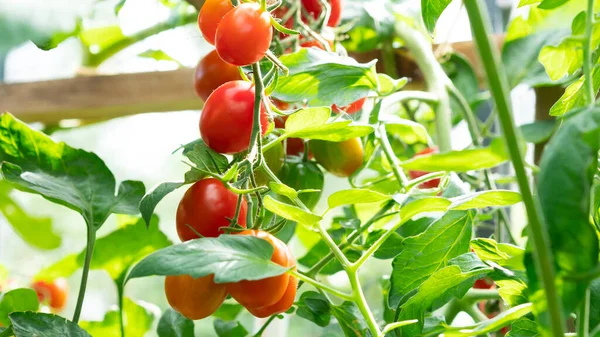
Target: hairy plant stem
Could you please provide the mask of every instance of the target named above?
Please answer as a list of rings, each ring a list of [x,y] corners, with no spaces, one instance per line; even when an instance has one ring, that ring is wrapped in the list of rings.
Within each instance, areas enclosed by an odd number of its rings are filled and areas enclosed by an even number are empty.
[[[394,175],[401,187],[405,187],[410,183],[404,172],[400,167],[400,164],[398,159],[393,151],[393,149],[389,141],[385,127],[385,124],[381,124],[378,129],[379,136],[384,153],[392,168]]]
[[[592,34],[594,22],[594,0],[588,0],[587,3],[585,36],[584,41],[583,51],[584,63],[583,61],[584,82],[585,96],[589,106],[594,106],[596,94],[594,90],[593,76],[592,75],[593,71],[592,52],[593,54],[592,43]]]
[[[395,26],[395,34],[402,39],[408,49],[412,54],[419,68],[423,74],[429,92],[436,96],[438,100],[436,111],[435,122],[437,134],[437,143],[441,153],[451,151],[452,147],[451,138],[451,130],[452,126],[451,119],[451,111],[450,102],[446,86],[449,81],[440,64],[436,59],[429,42],[425,39],[421,33],[403,21],[398,21]]]
[[[359,310],[363,316],[373,336],[381,337],[381,331],[373,314],[368,305],[358,278],[358,270],[350,270],[346,269],[350,284],[353,290],[354,301]]]
[[[83,268],[81,282],[76,305],[72,321],[76,324],[79,320],[86,291],[88,277],[95,243],[96,239],[96,231],[91,225],[87,225],[87,239],[85,255]]]
[[[555,282],[555,273],[552,253],[547,232],[543,220],[543,216],[537,200],[532,193],[518,140],[518,136],[511,109],[508,83],[505,73],[501,70],[497,51],[490,41],[489,36],[491,30],[489,26],[487,11],[481,0],[468,0],[464,2],[470,21],[474,39],[477,43],[480,56],[487,75],[488,84],[496,105],[499,118],[516,175],[519,187],[526,209],[529,221],[529,230],[533,248],[536,271],[542,282],[545,292],[550,320],[552,335],[556,337],[562,337],[564,333],[564,320],[560,300]]]

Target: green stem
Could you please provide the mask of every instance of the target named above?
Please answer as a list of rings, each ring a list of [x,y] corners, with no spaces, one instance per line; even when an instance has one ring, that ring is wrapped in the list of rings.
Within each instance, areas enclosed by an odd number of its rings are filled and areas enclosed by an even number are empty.
[[[197,22],[198,14],[196,13],[191,13],[175,20],[171,19],[148,28],[136,33],[136,34],[123,38],[113,43],[97,54],[89,54],[84,65],[90,67],[97,67],[105,61],[119,52],[136,43],[156,34],[188,24]]]
[[[316,225],[317,229],[321,236],[323,240],[327,245],[330,249],[333,254],[339,261],[344,269],[348,268],[351,264],[347,258],[342,251],[333,240],[329,234],[323,226],[322,222],[318,222]]]
[[[477,305],[473,304],[471,305],[466,305],[462,308],[464,312],[468,314],[477,323],[483,322],[484,321],[488,319],[486,315],[481,312],[477,306]]]
[[[341,299],[349,301],[353,301],[355,299],[352,295],[344,293],[340,291],[322,283],[314,279],[299,272],[295,271],[290,271],[289,273],[297,278],[302,281],[313,286],[318,289],[325,291]]]
[[[269,317],[269,318],[257,332],[253,337],[261,337],[264,332],[268,327],[274,320],[276,317],[277,319],[277,315],[273,315]]]
[[[593,70],[592,55],[593,52],[592,47],[592,34],[594,22],[594,0],[587,0],[586,22],[585,39],[583,49],[584,55],[583,69],[585,78],[584,83],[586,98],[590,106],[593,106],[595,102],[595,96],[593,80],[592,74]]]
[[[409,181],[405,174],[400,167],[400,163],[394,152],[392,147],[389,141],[386,130],[384,124],[381,124],[378,129],[380,141],[381,141],[382,147],[387,159],[392,167],[392,170],[398,182],[403,186],[408,186]]]
[[[432,51],[430,43],[423,37],[422,33],[416,30],[406,23],[400,20],[396,23],[395,30],[397,36],[401,38],[412,54],[419,68],[423,74],[429,92],[435,95],[439,100],[436,110],[435,122],[437,134],[437,141],[440,152],[442,153],[451,151],[452,147],[451,140],[451,130],[452,126],[451,117],[452,113],[446,85],[448,81],[447,77]]]
[[[119,323],[120,327],[121,337],[125,337],[125,333],[124,312],[124,280],[125,274],[122,275],[122,276],[118,278],[115,282],[117,287],[118,296],[119,316]]]
[[[498,290],[476,289],[471,289],[462,297],[461,301],[468,303],[472,303],[481,301],[486,300],[495,300],[501,298],[499,294]]]
[[[552,332],[555,337],[562,337],[564,333],[564,322],[560,300],[555,282],[555,275],[552,252],[550,248],[549,238],[542,219],[542,214],[538,202],[532,193],[525,168],[522,154],[519,145],[517,131],[512,115],[507,79],[505,73],[501,70],[497,51],[490,41],[489,36],[490,31],[489,22],[484,19],[488,17],[482,1],[478,0],[468,0],[464,2],[471,24],[473,37],[477,44],[481,59],[486,72],[490,90],[495,101],[499,119],[502,127],[518,182],[520,190],[528,214],[530,236],[534,252],[536,271],[544,286]]]
[[[381,336],[381,332],[374,316],[368,305],[359,281],[357,271],[346,270],[348,275],[350,284],[353,290],[354,300],[355,304],[363,316],[373,336]]]
[[[278,143],[282,142],[283,140],[287,138],[287,135],[284,134],[264,145],[262,149],[263,149],[263,152],[267,151]]]
[[[90,226],[88,226],[87,233],[87,245],[85,255],[82,275],[78,297],[72,321],[76,324],[79,320],[80,316],[85,295],[88,277],[92,258],[96,237],[96,233],[94,229]]]
[[[386,325],[382,331],[380,336],[384,336],[395,329],[408,325],[417,323],[419,321],[415,319],[416,320],[409,320],[391,323]]]
[[[393,46],[393,40],[383,42],[382,50],[383,64],[385,73],[396,80],[399,76],[397,69],[396,57]]]
[[[582,337],[588,337],[590,329],[589,325],[590,311],[590,291],[589,287],[586,291],[584,301],[580,305],[577,312],[577,336]]]

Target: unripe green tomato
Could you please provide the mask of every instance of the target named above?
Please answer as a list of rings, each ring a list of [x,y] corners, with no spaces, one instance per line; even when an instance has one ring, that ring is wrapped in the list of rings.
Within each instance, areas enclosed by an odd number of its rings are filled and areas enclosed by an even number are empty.
[[[352,139],[340,142],[334,142],[319,140],[311,140],[309,143],[310,152],[314,155],[315,160],[329,172],[340,177],[348,177],[353,174],[356,170],[362,166],[364,154],[362,144],[359,138]]]
[[[281,142],[277,142],[274,146],[270,148],[266,151],[263,154],[267,165],[272,172],[277,175],[280,171],[283,165],[283,155],[284,157],[283,149],[283,145]],[[261,169],[255,172],[255,176],[256,182],[258,186],[263,186],[268,184],[270,180],[267,174]]]
[[[280,174],[283,183],[293,188],[298,191],[300,190],[313,189],[322,191],[324,184],[324,177],[320,168],[313,162],[302,161],[300,158],[289,157]],[[301,193],[299,196],[300,200],[310,209],[314,208],[320,199],[322,192],[311,192],[307,193]]]

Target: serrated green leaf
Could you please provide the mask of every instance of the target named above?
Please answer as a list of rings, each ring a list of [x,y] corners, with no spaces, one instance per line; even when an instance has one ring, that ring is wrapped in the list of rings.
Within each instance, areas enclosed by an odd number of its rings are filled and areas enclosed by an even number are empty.
[[[158,218],[154,217],[148,227],[145,226],[145,222],[141,219],[133,219],[133,221],[125,224],[120,228],[103,237],[97,239],[91,265],[91,270],[105,270],[114,281],[121,281],[130,267],[136,262],[147,255],[161,248],[171,245],[171,241],[159,229],[158,222]],[[58,277],[67,277],[83,266],[84,261],[85,251],[80,252],[82,253],[69,255],[50,266],[40,271],[35,278],[40,279],[52,280]]]
[[[363,317],[355,303],[346,301],[338,306],[332,306],[331,309],[333,316],[335,316],[346,337],[362,337],[366,336],[367,325]]]
[[[10,325],[9,314],[19,311],[37,311],[39,306],[37,294],[34,290],[26,288],[19,288],[1,294],[0,301],[0,323],[5,326]]]
[[[414,237],[405,238],[402,243],[402,249],[399,255],[395,257],[392,264],[391,285],[389,296],[389,306],[395,309],[401,301],[403,297],[415,290],[433,274],[448,264],[449,260],[469,251],[469,243],[472,233],[474,213],[465,211],[450,211],[429,226],[425,232]]]
[[[500,295],[509,306],[513,307],[519,305],[524,304],[528,302],[528,287],[523,281],[514,279],[509,279],[505,280],[496,280],[495,282],[498,287],[498,291]]]
[[[128,276],[126,280],[154,275],[189,275],[196,278],[213,274],[215,283],[222,283],[237,282],[243,280],[258,280],[283,274],[289,269],[275,263],[270,260],[274,248],[266,241],[255,237],[238,235],[222,235],[217,238],[204,238],[192,240],[179,244],[164,248],[149,255],[134,266]]]
[[[505,243],[498,243],[492,239],[484,238],[478,238],[471,241],[471,247],[478,256],[484,261],[491,261],[496,263],[501,266],[515,270],[524,270],[523,260],[525,252],[525,250],[519,247]]]
[[[274,97],[286,102],[298,102],[307,99],[310,106],[330,106],[334,104],[341,106],[346,106],[359,99],[365,97],[371,92],[377,90],[378,86],[377,75],[374,69],[374,62],[362,65],[351,58],[341,56],[314,48],[302,48],[299,52],[283,55],[280,59],[289,70],[289,75],[280,77],[277,89],[273,93]]]
[[[401,164],[403,168],[411,170],[420,170],[428,172],[446,171],[447,172],[465,172],[495,167],[507,161],[508,156],[503,139],[496,138],[491,141],[490,146],[479,148],[462,150],[424,156],[418,156]]]
[[[222,172],[226,171],[229,165],[227,158],[223,155],[214,151],[206,145],[202,139],[199,139],[183,146],[183,155],[189,159],[198,169],[221,175]]]
[[[176,311],[168,307],[159,321],[157,328],[158,337],[194,337],[194,322],[191,320],[185,317]]]
[[[0,212],[15,231],[22,239],[30,245],[36,248],[46,250],[51,250],[57,248],[61,245],[62,238],[58,234],[54,232],[52,224],[52,219],[48,217],[37,217],[29,214],[12,198],[10,194],[12,190],[11,186],[7,183],[0,180]]]
[[[321,327],[325,327],[329,325],[331,318],[331,305],[327,299],[319,293],[312,291],[307,291],[302,294],[298,302],[298,308],[296,312],[297,315],[314,323]]]
[[[237,321],[231,321],[227,322],[220,319],[217,319],[213,322],[215,331],[219,337],[244,337],[248,335],[248,332],[243,325],[242,325]]]
[[[422,13],[423,21],[426,27],[430,34],[434,34],[433,33],[435,29],[436,23],[440,16],[452,0],[421,0],[421,9]]]
[[[264,205],[267,209],[273,213],[282,217],[288,220],[294,221],[305,225],[309,227],[312,227],[323,218],[308,211],[303,210],[295,206],[290,205],[276,200],[270,196],[266,196],[263,201]]]
[[[328,203],[329,209],[331,209],[345,205],[349,205],[369,203],[382,202],[387,200],[391,200],[391,196],[385,195],[375,191],[366,189],[352,189],[348,190],[344,190],[338,191],[330,195],[328,199]]]
[[[92,153],[70,147],[64,143],[55,143],[52,139],[40,132],[33,130],[7,113],[2,113],[0,119],[0,168],[5,179],[27,192],[36,193],[51,201],[68,207],[82,214],[89,228],[98,230],[111,213],[130,214],[138,213],[137,207],[145,189],[141,182],[133,181],[125,181],[121,183],[115,197],[115,178],[100,158]]]
[[[364,136],[370,134],[374,130],[372,126],[354,123],[350,120],[343,120],[328,121],[331,113],[329,108],[320,107],[322,108],[309,108],[303,109],[292,115],[290,115],[285,124],[285,129],[287,137],[292,138],[317,139],[338,142]]]
[[[183,186],[186,183],[180,182],[166,182],[160,184],[156,186],[146,194],[144,195],[139,204],[139,209],[144,220],[149,227],[150,222],[155,209],[159,202],[167,195],[177,189]]]
[[[76,324],[62,317],[56,315],[44,313],[29,312],[15,312],[9,315],[13,331],[16,337],[49,336],[74,337],[93,337]]]
[[[570,85],[565,89],[565,92],[551,108],[549,114],[552,116],[561,116],[571,111],[585,106],[589,104],[585,93],[584,82],[584,75]],[[600,88],[600,64],[597,64],[594,68],[592,75],[594,90],[597,93]]]
[[[125,336],[130,337],[143,337],[152,327],[155,317],[153,309],[144,306],[149,304],[138,303],[126,297],[124,299],[124,307],[123,311],[125,324]],[[78,324],[85,330],[93,336],[112,337],[121,337],[119,311],[117,310],[110,310],[105,315],[103,321],[83,321]]]

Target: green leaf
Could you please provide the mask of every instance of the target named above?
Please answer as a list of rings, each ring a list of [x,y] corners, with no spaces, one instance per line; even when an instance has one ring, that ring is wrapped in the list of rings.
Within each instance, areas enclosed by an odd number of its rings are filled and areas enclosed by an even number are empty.
[[[170,308],[168,308],[163,314],[158,324],[157,331],[158,337],[194,337],[194,322],[191,320],[185,317],[176,311]]]
[[[239,304],[235,304],[223,303],[212,316],[226,321],[230,321],[235,319],[244,308],[240,305]]]
[[[308,211],[303,210],[295,206],[290,205],[276,200],[267,194],[263,201],[264,205],[269,211],[286,219],[294,221],[305,225],[309,227],[312,227],[323,218]]]
[[[244,337],[248,335],[248,331],[238,321],[234,321],[227,322],[217,318],[214,322],[214,328],[216,332],[219,337]]]
[[[396,135],[404,142],[408,144],[413,144],[420,143],[427,144],[429,139],[428,132],[422,124],[406,119],[401,118],[394,116],[387,117],[384,121],[386,130],[389,134]]]
[[[124,306],[125,336],[130,337],[143,337],[151,328],[156,317],[153,312],[156,309],[147,307],[142,302],[138,303],[126,297],[124,299]],[[119,310],[110,310],[105,315],[103,321],[85,321],[78,323],[81,327],[93,336],[112,337],[121,337],[119,314]]]
[[[573,117],[566,120],[551,141],[546,147],[540,165],[540,173],[538,177],[538,191],[540,203],[546,222],[546,228],[554,256],[555,266],[558,275],[585,273],[598,265],[599,242],[596,230],[592,225],[589,217],[590,193],[594,175],[597,170],[600,133],[600,110],[595,108],[579,112]],[[532,300],[535,306],[539,322],[543,329],[550,330],[550,318],[547,312],[543,288],[538,278],[530,256],[527,257],[526,263]],[[589,281],[557,281],[566,314],[572,312],[583,298]]]
[[[7,183],[0,181],[0,212],[21,238],[30,245],[36,248],[46,250],[51,250],[57,248],[61,245],[62,238],[52,230],[52,219],[48,217],[36,217],[28,214],[10,195],[12,190],[11,186]]]
[[[328,199],[328,205],[330,209],[345,205],[352,205],[357,204],[372,203],[385,201],[391,199],[391,197],[372,190],[364,189],[352,189],[348,190],[344,190],[338,191],[330,195]]]
[[[150,222],[155,209],[159,202],[167,195],[177,189],[183,186],[186,183],[180,182],[166,182],[160,184],[156,186],[146,194],[144,195],[139,204],[139,209],[144,220],[145,220],[146,224],[150,225]]]
[[[331,305],[327,299],[319,293],[312,291],[307,291],[302,294],[298,302],[298,307],[296,311],[297,315],[314,323],[321,327],[325,327],[329,325],[331,318]]]
[[[289,116],[285,124],[286,137],[292,138],[317,139],[338,142],[365,136],[373,132],[373,127],[368,125],[363,125],[354,123],[350,120],[336,119],[329,121],[331,113],[329,108],[322,107],[320,108],[309,108],[303,109]]]
[[[336,318],[346,337],[362,337],[366,336],[367,325],[363,317],[355,303],[346,301],[338,306],[332,306],[331,311],[334,317]]]
[[[282,62],[289,70],[289,75],[280,77],[278,85],[273,94],[274,97],[286,102],[298,102],[307,99],[310,106],[330,106],[334,104],[341,106],[346,106],[378,89],[377,75],[374,69],[374,62],[362,65],[351,58],[341,56],[314,48],[303,48],[295,53],[284,55],[280,58]]]
[[[395,232],[377,249],[373,256],[378,259],[390,259],[395,257],[402,251],[402,247],[403,237],[399,234]],[[369,233],[367,239],[367,246],[371,246],[378,239],[388,231],[385,230],[376,230]]]
[[[399,255],[395,257],[392,264],[391,285],[389,296],[389,305],[393,308],[397,307],[404,297],[416,289],[433,274],[448,264],[449,260],[469,251],[469,243],[472,233],[474,213],[466,211],[450,211],[429,226],[425,232],[414,237],[405,238],[402,243],[402,250]]]
[[[570,0],[543,0],[539,6],[538,7],[543,9],[547,9],[547,10],[556,8],[564,4]]]
[[[270,188],[273,192],[286,197],[290,199],[290,200],[294,200],[298,196],[298,192],[292,188],[282,183],[270,182],[269,185]]]
[[[472,286],[474,281],[492,270],[482,263],[453,264],[452,259],[449,265],[439,270],[429,277],[426,281],[422,283],[417,292],[401,306],[398,321],[413,319],[420,320],[417,324],[409,325],[401,328],[400,333],[412,336],[419,334],[422,329],[426,311],[435,310],[443,305],[453,298],[462,298],[467,291]]]
[[[590,316],[589,323],[590,327],[597,327],[600,323],[600,278],[595,278],[597,279],[592,280],[590,284]]]
[[[452,0],[421,0],[421,9],[422,13],[423,21],[426,27],[430,34],[434,34],[433,33],[435,29],[436,23],[440,16]]]
[[[344,16],[353,20],[351,29],[345,33],[348,37],[341,41],[345,49],[351,52],[369,52],[380,47],[384,43],[389,43],[394,37],[394,26],[395,22],[394,11],[394,3],[390,0],[379,0],[377,1],[346,1],[343,8]]]
[[[584,82],[584,76],[581,76],[578,80],[569,85],[565,90],[565,92],[551,108],[549,114],[552,116],[561,116],[574,109],[583,107],[589,104],[585,93]],[[594,87],[594,92],[597,93],[600,88],[600,64],[596,64],[592,72],[592,76]]]
[[[419,170],[429,172],[445,171],[448,172],[465,172],[495,167],[507,161],[508,155],[503,140],[499,138],[495,138],[491,142],[489,147],[469,149],[458,151],[453,151],[441,154],[435,154],[424,156],[418,156],[401,164],[403,168],[411,170]]]
[[[506,336],[507,337],[536,337],[541,336],[538,330],[538,324],[534,321],[527,318],[521,318],[512,324],[511,332],[510,330]]]
[[[223,155],[214,151],[206,145],[202,139],[199,139],[183,146],[183,155],[187,157],[198,169],[217,174],[226,171],[229,165],[227,158]]]
[[[500,295],[508,305],[512,307],[523,304],[527,303],[529,300],[529,294],[527,285],[523,281],[519,280],[511,279],[505,280],[496,280],[495,282],[498,287],[498,291]]]
[[[171,241],[159,229],[157,216],[153,218],[147,229],[145,223],[142,219],[135,219],[131,222],[125,224],[120,228],[101,238],[97,239],[91,265],[91,270],[105,270],[114,281],[122,281],[126,273],[133,264],[149,254],[157,250],[172,245]],[[36,275],[36,279],[53,279],[59,277],[67,277],[83,266],[85,254],[84,249],[81,253],[68,256],[41,271]]]
[[[112,25],[114,26],[109,26],[93,28],[82,31],[79,36],[81,41],[86,48],[91,51],[96,51],[96,53],[103,50],[112,45],[116,42],[124,39],[125,37],[121,28],[119,25]]]
[[[172,57],[162,50],[150,49],[149,49],[137,55],[140,57],[146,58],[150,58],[159,61],[168,61],[173,62],[181,66],[181,63]]]
[[[444,332],[444,337],[464,337],[485,335],[485,334],[499,330],[510,323],[518,320],[522,317],[531,313],[532,309],[531,303],[527,303],[509,309],[490,319],[477,324],[472,328],[454,328]]]
[[[258,280],[283,274],[289,269],[275,263],[270,260],[274,248],[265,240],[249,236],[222,235],[217,238],[204,238],[192,240],[165,248],[151,254],[135,265],[129,274],[126,280],[154,275],[189,275],[196,278],[213,274],[215,283],[222,283],[237,282],[243,280]]]
[[[115,197],[115,178],[100,158],[92,153],[70,147],[63,143],[57,143],[42,133],[31,129],[8,113],[0,114],[0,168],[5,179],[24,190],[41,195],[51,201],[68,207],[82,214],[89,228],[97,231],[111,213],[132,214],[138,213],[137,206],[144,193],[144,186],[141,182],[131,181],[122,182]]]
[[[542,121],[537,121],[533,123],[529,124],[521,125],[519,128],[524,140],[529,143],[539,144],[544,142],[548,140],[552,135],[556,127],[556,120],[544,120]]]
[[[0,301],[0,323],[5,326],[10,325],[9,314],[18,311],[37,311],[39,306],[37,294],[34,290],[25,288],[19,288],[1,294]]]
[[[485,191],[458,197],[450,199],[452,202],[449,209],[458,210],[464,210],[489,207],[491,206],[498,207],[503,207],[512,205],[521,202],[521,196],[518,192],[502,190],[493,190],[491,191]]]
[[[403,87],[408,83],[408,79],[405,77],[396,80],[386,74],[379,73],[377,74],[380,86],[378,92],[380,96],[384,96],[389,95],[397,91]]]
[[[471,247],[481,260],[486,261],[491,261],[501,266],[515,270],[524,270],[523,260],[525,252],[522,248],[506,243],[498,243],[492,239],[482,238],[478,238],[471,241]]]
[[[74,337],[91,337],[90,335],[76,324],[62,317],[53,314],[29,312],[15,312],[10,315],[10,319],[13,331],[16,337],[49,336]]]

